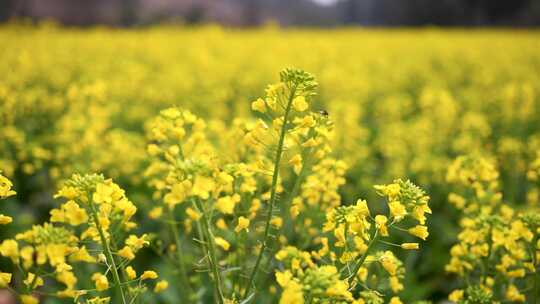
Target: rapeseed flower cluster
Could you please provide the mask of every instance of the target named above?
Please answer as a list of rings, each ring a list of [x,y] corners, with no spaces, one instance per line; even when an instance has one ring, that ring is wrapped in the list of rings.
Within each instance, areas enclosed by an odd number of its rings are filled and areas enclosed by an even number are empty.
[[[137,209],[133,203],[125,196],[125,192],[111,180],[99,175],[75,175],[67,181],[54,197],[67,200],[60,207],[51,210],[49,221],[18,234],[12,239],[4,239],[0,245],[0,255],[10,260],[16,267],[16,274],[21,277],[21,282],[11,282],[12,273],[2,273],[2,287],[6,288],[12,283],[11,291],[25,304],[39,303],[42,295],[53,295],[59,298],[71,298],[78,302],[91,303],[109,303],[111,299],[109,291],[114,288],[118,303],[129,303],[136,300],[146,289],[146,280],[154,280],[159,277],[153,270],[145,271],[139,277],[132,266],[128,266],[135,258],[138,251],[149,244],[147,235],[138,236],[130,233],[137,225],[131,220]],[[89,279],[93,281],[94,287],[78,284],[89,272],[93,272]],[[156,293],[166,288],[166,280],[156,284]],[[8,190],[8,194],[14,194],[13,190]]]
[[[449,169],[448,181],[460,186],[462,194],[450,193],[449,200],[461,210],[463,216],[460,223],[462,229],[458,236],[458,243],[451,248],[451,259],[446,267],[446,271],[457,275],[465,282],[464,289],[453,290],[448,299],[457,303],[495,303],[510,302],[514,303],[537,302],[538,259],[540,254],[540,217],[536,210],[516,210],[502,200],[502,194],[498,187],[498,172],[494,163],[490,160],[477,155],[458,157]]]
[[[354,205],[337,205],[329,211],[322,232],[331,232],[331,237],[324,237],[319,240],[321,248],[310,252],[300,250],[292,246],[287,247],[276,254],[276,259],[282,262],[285,270],[276,272],[277,281],[283,289],[281,303],[331,303],[335,302],[352,303],[382,303],[386,297],[391,303],[401,303],[398,293],[404,289],[402,282],[405,272],[402,262],[390,250],[382,251],[373,251],[379,244],[409,250],[419,249],[419,243],[410,243],[394,244],[384,240],[391,234],[405,232],[424,240],[428,237],[425,213],[432,213],[428,206],[428,198],[423,191],[409,181],[396,180],[393,184],[374,186],[378,193],[388,199],[389,215],[372,215],[366,200],[359,199]],[[411,228],[401,227],[410,218],[414,222],[406,224]],[[385,291],[389,291],[393,296],[385,295]],[[384,269],[383,274],[377,269]],[[418,225],[412,226],[416,221]]]

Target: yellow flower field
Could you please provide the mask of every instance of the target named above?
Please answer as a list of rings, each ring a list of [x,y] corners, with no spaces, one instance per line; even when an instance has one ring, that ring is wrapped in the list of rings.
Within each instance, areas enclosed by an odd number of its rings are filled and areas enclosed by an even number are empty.
[[[540,98],[540,33],[530,30],[363,29],[359,28],[311,29],[230,29],[213,26],[179,28],[165,25],[140,29],[70,28],[44,23],[37,26],[14,23],[0,26],[0,165],[0,293],[13,303],[244,303],[353,303],[357,304],[402,303],[540,303]]]

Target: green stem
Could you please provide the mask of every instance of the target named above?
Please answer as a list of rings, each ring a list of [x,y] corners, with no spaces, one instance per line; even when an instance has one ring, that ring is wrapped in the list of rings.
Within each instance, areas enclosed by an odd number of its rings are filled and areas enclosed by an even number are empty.
[[[178,266],[180,269],[180,275],[182,282],[183,287],[187,288],[188,298],[189,298],[191,294],[191,287],[188,280],[187,273],[184,262],[185,261],[184,256],[182,250],[181,242],[174,216],[172,208],[168,208],[169,218],[170,218],[169,225],[172,234],[175,241],[176,249],[176,253]]]
[[[224,296],[222,288],[222,282],[220,272],[218,268],[218,264],[216,256],[216,246],[213,234],[210,227],[210,223],[205,210],[203,209],[201,204],[199,208],[202,215],[203,231],[205,235],[207,246],[207,251],[209,261],[209,265],[212,271],[214,278],[216,291],[218,299],[220,304],[224,304]]]
[[[98,231],[104,251],[112,272],[116,292],[120,295],[123,304],[127,304],[125,296],[121,285],[122,285],[120,278],[113,255],[108,242],[105,236],[105,234],[99,222],[98,214],[93,203],[92,199],[89,199],[92,213],[93,215],[94,222]]]
[[[539,303],[537,302],[538,292],[538,275],[537,273],[538,269],[536,265],[535,263],[535,265],[534,281],[533,284],[534,284],[533,289],[533,303]]]
[[[282,202],[284,207],[282,212],[282,216],[284,220],[285,224],[285,228],[283,230],[288,239],[291,240],[290,237],[293,232],[292,230],[294,226],[291,219],[290,214],[290,206],[292,201],[297,195],[299,191],[301,183],[302,183],[307,172],[308,163],[308,159],[306,158],[301,170],[295,181],[294,185],[289,195],[285,201]],[[270,265],[271,259],[267,259],[263,269],[267,269]]]
[[[283,124],[281,130],[277,149],[275,157],[274,168],[271,187],[271,195],[265,222],[265,227],[262,245],[254,266],[244,293],[244,300],[248,297],[251,290],[254,284],[254,281],[258,272],[262,258],[266,249],[270,232],[271,220],[276,197],[277,186],[280,164],[283,151],[284,142],[287,129],[288,117],[290,113],[293,99],[295,95],[296,87],[293,87],[289,95],[284,115]]]
[[[532,244],[533,250],[532,252],[533,264],[535,271],[533,275],[534,275],[533,282],[533,299],[532,303],[539,303],[537,302],[538,294],[538,266],[538,262],[536,254],[537,254],[537,250],[536,248],[538,241],[539,237],[536,233],[536,232],[538,228],[536,226],[535,229],[535,237]]]
[[[125,269],[125,265],[130,263],[128,262],[130,261],[125,260],[118,265],[117,264],[118,267],[121,271],[120,275],[124,278],[124,283],[123,281],[122,285],[129,285],[129,279],[127,282],[126,279],[128,277]],[[110,241],[109,246],[111,250],[111,252],[117,251],[118,247],[114,238],[109,238]],[[133,294],[129,293],[128,294],[129,297],[133,297]],[[116,232],[113,232],[112,235],[115,235]],[[130,302],[133,302],[133,298],[132,301]],[[118,228],[117,231],[119,231]]]
[[[489,272],[489,260],[491,255],[492,247],[492,228],[490,228],[489,231],[487,241],[488,239],[488,253],[486,257],[482,259],[482,263],[483,281],[484,284],[487,279]]]
[[[359,270],[365,261],[368,255],[370,250],[378,239],[379,237],[378,230],[376,230],[374,235],[372,239],[369,243],[367,248],[363,255],[360,258],[354,268],[351,276],[349,276],[348,280],[349,286],[351,285],[356,277]]]
[[[203,229],[200,220],[195,220],[197,235],[198,241],[196,242],[200,244],[200,245],[203,256],[208,256],[208,247],[206,238],[204,234],[203,233]],[[194,199],[190,202],[192,202],[192,205],[199,213],[200,211],[196,204]],[[208,275],[208,281],[205,280],[205,282],[210,282],[212,279],[212,275],[206,272]],[[207,258],[206,259],[208,263],[208,268],[211,269],[211,265],[210,260],[211,259]],[[215,291],[215,294],[217,294],[217,291]]]

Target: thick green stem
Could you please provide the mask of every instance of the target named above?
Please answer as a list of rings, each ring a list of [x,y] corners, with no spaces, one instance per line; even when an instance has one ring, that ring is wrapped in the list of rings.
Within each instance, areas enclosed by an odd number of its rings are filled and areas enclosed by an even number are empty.
[[[369,243],[367,248],[363,255],[360,258],[354,268],[352,272],[352,276],[351,274],[348,279],[349,286],[351,285],[356,277],[359,270],[365,261],[368,255],[370,250],[379,238],[378,230],[377,229],[372,239]]]
[[[180,269],[180,275],[182,282],[183,287],[185,287],[189,298],[191,294],[191,287],[187,276],[187,272],[185,266],[185,261],[181,246],[181,242],[174,216],[172,208],[168,208],[169,218],[169,226],[172,234],[175,241],[176,249],[177,262]]]
[[[98,231],[104,252],[113,276],[113,278],[115,285],[115,289],[118,295],[120,295],[123,304],[127,304],[126,298],[123,291],[122,285],[118,271],[116,265],[115,260],[104,232],[99,221],[98,214],[93,203],[90,198],[90,203],[91,209],[93,216],[94,222]]]
[[[279,170],[283,149],[287,128],[288,119],[291,109],[293,100],[295,95],[296,87],[293,87],[289,95],[285,111],[279,139],[275,157],[274,168],[271,187],[271,194],[267,214],[266,214],[264,235],[260,251],[257,258],[244,293],[244,299],[248,297],[259,269],[261,261],[264,255],[267,245],[270,231],[271,221],[274,206],[276,199],[277,186],[279,173]]]

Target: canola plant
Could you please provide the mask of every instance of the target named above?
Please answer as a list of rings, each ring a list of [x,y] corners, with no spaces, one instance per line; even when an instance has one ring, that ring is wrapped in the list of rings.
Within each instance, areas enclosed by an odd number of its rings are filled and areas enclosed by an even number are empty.
[[[164,26],[133,30],[64,28],[46,23],[37,26],[15,23],[0,27],[0,36],[6,47],[0,49],[0,199],[0,289],[14,303],[293,303],[437,303],[443,299],[456,303],[536,303],[540,297],[540,218],[538,211],[540,190],[540,40],[536,31],[441,30],[289,29],[266,28],[243,30],[214,27],[180,28]]]

